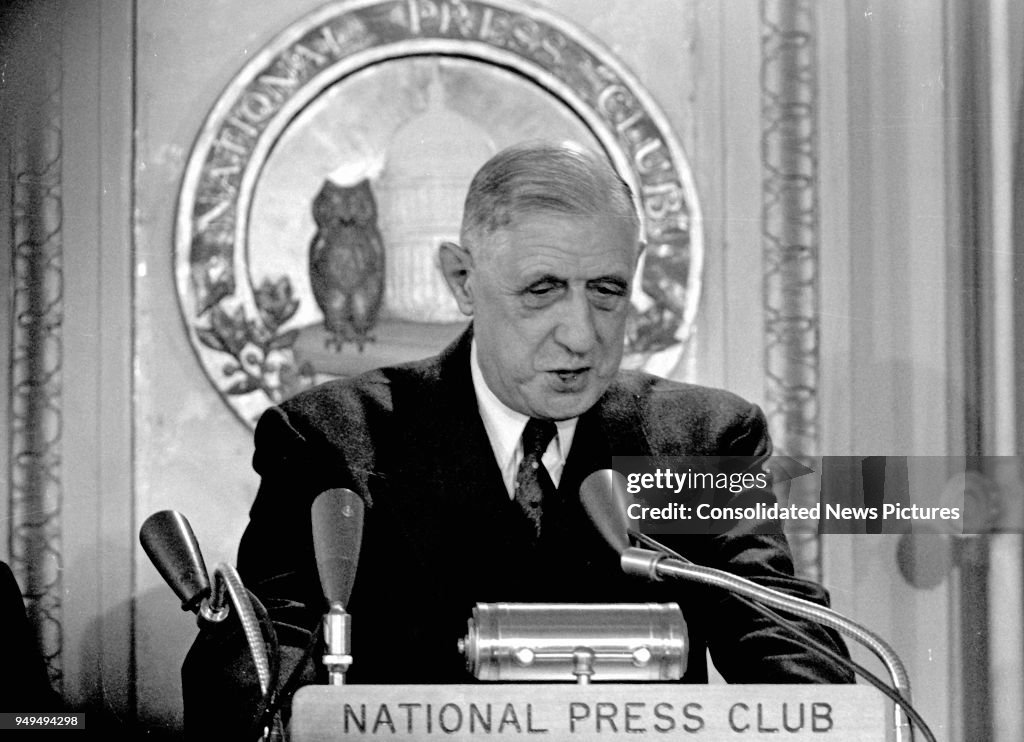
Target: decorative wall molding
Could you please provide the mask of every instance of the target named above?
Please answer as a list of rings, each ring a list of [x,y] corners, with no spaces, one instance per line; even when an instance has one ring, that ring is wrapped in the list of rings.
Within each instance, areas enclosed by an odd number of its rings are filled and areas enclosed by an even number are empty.
[[[778,451],[814,469],[820,445],[818,384],[820,359],[819,328],[819,262],[818,123],[816,23],[814,0],[761,0],[762,47],[761,82],[762,118],[762,199],[764,358],[766,377],[766,412]],[[815,522],[789,522],[787,530],[793,545],[797,574],[821,580],[820,546]],[[812,476],[793,480],[790,496],[792,503],[808,507],[817,501],[819,491]]]
[[[10,466],[8,540],[11,567],[23,588],[28,614],[37,631],[53,687],[63,692],[62,476],[61,472],[63,343],[62,138],[62,14],[55,4],[40,4],[22,24],[22,52],[11,88],[18,103],[10,133],[10,156],[13,304],[10,345],[9,418],[7,424]]]

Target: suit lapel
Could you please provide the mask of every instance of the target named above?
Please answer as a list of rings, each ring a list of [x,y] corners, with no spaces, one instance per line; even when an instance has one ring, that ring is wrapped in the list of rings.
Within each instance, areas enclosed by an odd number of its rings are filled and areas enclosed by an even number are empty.
[[[612,468],[614,456],[650,456],[650,445],[644,432],[644,421],[638,397],[630,393],[615,381],[595,406],[581,416],[559,488],[564,497],[577,498],[580,485],[587,475],[600,469]]]
[[[461,551],[479,548],[489,551],[517,538],[518,512],[507,496],[500,472],[478,410],[470,369],[469,354],[472,332],[470,328],[423,371],[396,378],[392,386],[393,401],[402,442],[397,449],[409,453],[408,461],[393,461],[390,488],[392,502],[401,503],[402,513],[396,513],[405,524],[406,536],[423,549],[431,550],[451,548],[456,544]]]

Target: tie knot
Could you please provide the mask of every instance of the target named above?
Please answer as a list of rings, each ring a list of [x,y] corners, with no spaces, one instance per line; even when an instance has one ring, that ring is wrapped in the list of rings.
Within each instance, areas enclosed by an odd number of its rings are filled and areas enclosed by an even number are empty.
[[[524,458],[531,456],[541,457],[554,437],[557,431],[554,421],[531,418],[525,426],[522,436]]]

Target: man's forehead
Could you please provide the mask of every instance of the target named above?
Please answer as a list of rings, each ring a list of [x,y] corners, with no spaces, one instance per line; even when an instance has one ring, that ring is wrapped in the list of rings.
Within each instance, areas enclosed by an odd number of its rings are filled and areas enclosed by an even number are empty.
[[[533,247],[565,247],[574,249],[581,255],[619,249],[629,257],[639,251],[640,241],[633,222],[609,213],[596,213],[584,214],[553,212],[531,212],[515,216],[506,223],[483,236],[482,245],[500,253],[508,251],[517,252]]]
[[[608,215],[542,215],[523,219],[493,233],[485,249],[498,270],[520,276],[552,274],[557,276],[595,278],[605,275],[629,274],[633,270],[640,248],[629,224],[620,223]]]

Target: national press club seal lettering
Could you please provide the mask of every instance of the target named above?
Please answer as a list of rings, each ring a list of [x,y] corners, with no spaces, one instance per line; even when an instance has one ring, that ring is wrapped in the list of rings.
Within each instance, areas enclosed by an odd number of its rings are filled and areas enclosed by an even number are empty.
[[[625,364],[667,374],[679,363],[691,336],[699,299],[703,246],[700,214],[692,176],[680,145],[653,99],[618,59],[585,32],[546,10],[511,0],[360,0],[327,4],[292,24],[258,52],[230,83],[208,115],[190,154],[178,203],[175,236],[175,270],[179,302],[193,347],[209,380],[241,420],[251,427],[265,408],[319,381],[436,353],[463,328],[434,263],[439,240],[457,238],[461,204],[472,173],[494,152],[516,141],[541,136],[568,137],[605,152],[637,196],[647,244],[627,332]]]

